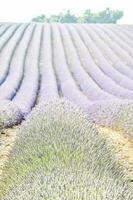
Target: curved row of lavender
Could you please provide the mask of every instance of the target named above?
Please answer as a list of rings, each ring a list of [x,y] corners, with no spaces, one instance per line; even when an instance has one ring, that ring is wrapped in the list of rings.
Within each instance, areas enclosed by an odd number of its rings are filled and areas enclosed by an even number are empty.
[[[87,71],[99,85],[102,89],[118,97],[118,98],[127,99],[132,99],[133,94],[132,91],[126,89],[119,85],[111,78],[104,73],[96,63],[94,59],[94,57],[92,57],[90,52],[89,52],[87,48],[84,44],[80,37],[76,31],[72,26],[67,27],[72,31],[69,32],[71,32],[75,46],[76,49],[79,54],[79,56],[83,65]],[[96,60],[97,58],[97,53],[96,55]],[[112,76],[114,75],[113,73]]]
[[[60,85],[60,89],[61,95],[76,103],[78,105],[85,110],[87,109],[90,104],[91,106],[91,101],[81,92],[78,86],[74,80],[72,75],[70,71],[69,70],[63,46],[59,30],[57,25],[52,25],[52,31],[53,49],[52,47],[53,53],[53,60],[55,72]]]
[[[41,80],[40,89],[38,95],[38,103],[42,102],[49,99],[58,97],[59,96],[58,92],[58,88],[56,80],[56,78],[53,66],[52,48],[51,31],[50,27],[48,24],[43,27],[42,42],[41,47],[40,58],[40,62],[39,66],[40,68]]]
[[[20,36],[21,40],[17,40],[20,42],[17,45],[16,50],[14,53],[13,57],[10,60],[10,67],[8,71],[8,75],[3,83],[0,88],[0,98],[3,99],[9,99],[9,100],[13,98],[17,91],[22,80],[23,76],[24,69],[24,65],[23,64],[27,48],[28,44],[29,37],[31,37],[32,26],[28,27],[27,34],[25,34],[24,33],[26,30],[27,26],[25,27],[20,26],[21,30],[18,30],[21,32],[18,32]],[[4,63],[6,61],[5,56],[3,59]],[[11,51],[11,49],[8,45],[7,48],[8,49]],[[7,43],[10,44],[12,48],[15,46],[9,43]],[[6,66],[8,66],[8,63],[6,63]],[[18,34],[16,33],[14,36],[15,36]],[[16,41],[15,39],[17,38],[14,38],[15,42]],[[10,41],[13,42],[13,40]],[[24,35],[22,35],[23,33]],[[21,51],[21,55],[20,53]],[[21,33],[22,31],[22,34]]]
[[[24,72],[24,76],[22,82],[22,83],[17,93],[13,99],[13,101],[22,111],[24,115],[26,115],[30,112],[32,108],[35,104],[39,86],[39,66],[38,68],[39,61],[40,47],[41,41],[42,27],[41,25],[37,25],[33,36],[28,47],[27,54],[25,58],[24,66],[25,66]]]
[[[35,105],[52,98],[62,97],[63,96],[78,105],[86,111],[94,104],[106,100],[112,101],[119,100],[133,100],[133,45],[132,38],[133,29],[131,26],[119,25],[92,25],[66,24],[62,25],[58,24],[37,24],[33,23],[25,24],[8,23],[0,25],[0,102],[7,101],[12,104],[21,111],[22,119],[27,116]],[[0,114],[7,111],[0,110]]]
[[[123,62],[127,65],[132,69],[133,69],[132,65],[133,59],[129,53],[128,54],[127,50],[125,50],[123,45],[123,41],[121,40],[122,45],[121,46],[119,41],[117,44],[116,39],[113,38],[115,37],[111,37],[111,34],[109,30],[108,32],[105,28],[96,26],[95,27],[93,26],[94,29],[99,32],[99,33],[102,38],[102,40],[104,40],[112,49],[120,58],[122,61]],[[117,38],[118,40],[118,37]]]
[[[2,83],[6,77],[8,73],[9,68],[10,58],[12,56],[15,46],[15,45],[17,41],[17,36],[20,34],[16,31],[19,29],[19,26],[18,25],[14,25],[12,26],[3,34],[2,34],[0,42],[0,53],[1,51],[0,58],[0,65],[2,66],[0,70],[0,83]],[[21,30],[22,28],[20,26]],[[18,39],[20,39],[19,37]],[[21,35],[20,36],[21,38]]]
[[[106,27],[102,27],[103,31],[105,31],[106,35],[107,33],[109,37],[115,41],[113,42],[117,42],[122,49],[123,47],[124,51],[126,51],[128,53],[132,60],[133,52],[132,54],[133,47],[131,46],[132,42],[132,39],[131,41],[124,36],[124,38],[122,34],[119,34],[119,38],[117,35],[117,30],[115,34],[111,29],[109,29],[105,26]],[[132,62],[130,63],[131,65],[132,67]]]
[[[81,38],[87,47],[93,58],[95,59],[95,55],[97,55],[97,60],[96,62],[100,69],[108,76],[113,80],[119,85],[127,89],[133,90],[133,80],[132,80],[125,76],[120,73],[112,67],[112,66],[104,56],[101,52],[99,48],[97,48],[97,45],[92,41],[84,30],[78,26],[76,26],[77,29],[81,37]]]
[[[121,73],[127,76],[128,78],[133,79],[133,70],[131,70],[129,66],[124,62],[123,63],[117,54],[116,55],[115,49],[111,49],[114,47],[112,46],[114,45],[110,46],[105,42],[101,36],[102,36],[98,31],[97,34],[95,30],[92,29],[94,28],[89,26],[83,25],[85,26],[82,26],[86,31],[91,39],[96,42],[97,47],[98,47],[103,55],[108,61],[110,64],[111,62],[112,67],[113,67]]]
[[[104,91],[99,87],[98,87],[97,83],[93,81],[93,80],[89,74],[87,74],[86,70],[83,68],[82,63],[81,63],[75,48],[74,47],[74,43],[73,45],[72,39],[66,27],[62,25],[60,27],[65,51],[70,70],[72,72],[73,76],[81,89],[86,96],[93,101],[94,100],[99,100],[115,98],[115,97],[105,91]]]

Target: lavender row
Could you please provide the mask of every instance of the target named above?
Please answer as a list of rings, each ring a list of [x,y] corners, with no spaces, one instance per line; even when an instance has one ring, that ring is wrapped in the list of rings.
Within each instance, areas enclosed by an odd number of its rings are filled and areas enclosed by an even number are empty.
[[[4,24],[0,26],[0,38],[3,34],[4,36],[4,33],[12,26],[8,24]]]
[[[133,68],[133,59],[127,52],[127,50],[123,49],[126,47],[122,46],[124,45],[120,46],[120,42],[117,42],[119,41],[117,37],[117,41],[113,36],[113,39],[109,30],[108,32],[106,31],[105,30],[105,29],[101,27],[97,27],[99,26],[95,27],[93,26],[94,28],[99,29],[99,32],[100,30],[102,36],[107,43],[108,44],[110,45],[114,52],[116,52],[119,56],[123,62],[125,62],[132,70]]]
[[[68,65],[66,59],[65,54],[62,43],[58,25],[52,25],[52,36],[53,48],[53,61],[55,72],[57,76],[58,83],[60,87],[62,95],[68,99],[75,103],[84,109],[87,109],[88,107],[91,103],[84,94],[80,91],[73,78],[71,73],[70,73]]]
[[[125,134],[129,134],[128,135],[133,137],[133,125],[132,121],[133,117],[133,101],[125,100],[113,100],[109,101],[100,101],[96,103],[89,107],[88,113],[91,119],[97,124],[101,126],[109,127],[116,130],[121,131]]]
[[[105,140],[100,136],[98,131],[95,126],[79,108],[70,102],[63,99],[45,102],[36,107],[27,120],[19,129],[19,136],[11,152],[8,160],[3,169],[3,178],[0,182],[0,199],[5,200],[62,200],[129,200],[133,200],[132,175],[131,171],[124,170],[121,163],[115,155],[113,147],[106,144]]]
[[[88,98],[88,99],[92,100],[96,100],[107,99],[115,98],[115,97],[107,93],[100,88],[99,87],[94,81],[87,73],[83,67],[82,68],[81,63],[79,59],[76,51],[72,42],[71,36],[70,35],[66,27],[62,25],[61,24],[60,28],[63,42],[68,64],[69,64],[70,70],[72,73],[75,80],[83,92]]]
[[[129,49],[130,47],[133,48],[133,40],[132,42],[133,38],[133,35],[125,29],[122,27],[121,26],[121,30],[119,27],[111,25],[112,26],[107,26],[107,30],[108,28],[112,33],[113,31],[113,36],[115,34],[120,39],[126,43],[126,45],[129,45]],[[133,55],[133,53],[129,51],[129,55],[130,53],[132,57]]]
[[[128,28],[128,26],[121,25],[113,26],[112,24],[112,29],[116,28],[118,30],[125,34],[128,38],[133,39],[133,37],[132,33]]]
[[[34,33],[29,45],[29,47],[27,51],[27,55],[26,56],[24,66],[25,64],[24,76],[21,86],[18,91],[16,95],[13,99],[13,102],[20,108],[22,112],[25,116],[30,112],[32,108],[35,104],[37,96],[39,85],[39,60],[40,46],[40,42],[42,30],[42,26],[41,25],[37,25]]]
[[[34,29],[34,25],[30,24],[28,28],[26,27],[22,27],[24,28],[23,35],[19,35],[21,36],[21,39],[19,41],[19,45],[18,43],[16,50],[15,48],[14,54],[10,62],[10,67],[7,78],[6,79],[0,87],[0,98],[3,99],[11,99],[15,96],[17,91],[19,88],[23,78],[24,74],[24,63],[27,50],[30,39],[32,35]],[[22,34],[21,31],[20,34]]]
[[[5,79],[7,75],[9,70],[10,60],[12,56],[16,46],[17,46],[17,41],[18,43],[23,33],[25,26],[26,25],[17,26],[19,25],[14,25],[6,31],[7,32],[3,34],[0,40],[0,67],[1,65],[0,70],[0,84],[2,84],[2,83]]]
[[[86,31],[87,33],[92,39],[100,49],[104,56],[108,61],[110,64],[111,62],[112,68],[113,66],[116,70],[125,75],[129,78],[133,79],[133,72],[128,65],[127,66],[124,62],[123,63],[119,57],[112,49],[104,40],[103,37],[102,39],[100,33],[94,30],[93,30],[92,26],[90,26],[84,25],[83,27]]]
[[[123,26],[127,29],[125,30],[129,30],[131,33],[133,30],[133,26],[131,25],[121,25]]]
[[[127,98],[132,99],[133,97],[131,93],[129,93],[129,90],[124,89],[113,81],[110,77],[106,76],[99,68],[94,61],[89,52],[87,48],[84,44],[82,40],[81,40],[79,35],[72,25],[68,25],[68,27],[72,36],[73,41],[75,45],[75,47],[78,53],[83,66],[91,77],[92,77],[101,88],[109,93],[114,95],[115,96],[120,98],[127,99]]]
[[[44,27],[42,41],[41,51],[40,56],[40,72],[41,76],[40,89],[38,97],[38,103],[42,102],[54,97],[58,97],[58,91],[57,86],[56,79],[53,67],[52,59],[52,50],[51,31],[49,23],[48,25],[47,23]]]
[[[95,42],[91,39],[82,27],[76,26],[76,28],[85,45],[89,51],[94,61],[96,60],[96,63],[101,70],[109,77],[115,82],[122,87],[124,92],[124,88],[128,89],[129,91],[129,96],[131,96],[133,95],[133,91],[131,91],[129,90],[133,90],[133,80],[129,79],[127,76],[123,75],[120,73],[115,69],[112,66],[103,55],[100,50],[97,46]],[[126,90],[125,91],[128,95],[128,91]]]
[[[133,48],[133,43],[132,39],[128,38],[127,35],[123,34],[122,31],[118,31],[115,27],[115,31],[112,27],[113,26],[109,26],[107,25],[102,27],[107,31],[107,33],[113,40],[117,42],[118,45],[119,43],[119,46],[122,46],[120,47],[127,51],[130,56],[133,57],[133,52],[132,54]],[[111,33],[108,34],[108,32],[109,32]]]

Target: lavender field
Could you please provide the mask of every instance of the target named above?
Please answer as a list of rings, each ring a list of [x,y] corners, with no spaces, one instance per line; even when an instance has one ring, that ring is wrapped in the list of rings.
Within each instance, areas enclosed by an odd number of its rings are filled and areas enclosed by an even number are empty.
[[[133,200],[133,85],[133,25],[67,24],[47,24],[31,23],[27,24],[7,23],[1,23],[0,28],[0,140],[0,200],[109,200]],[[15,127],[16,133],[13,133],[15,139],[12,146],[6,155],[6,160],[3,165],[1,159],[3,152],[7,145],[6,140],[3,135],[13,131]],[[106,128],[109,134],[105,136]]]
[[[1,24],[0,29],[0,99],[10,100],[17,105],[25,116],[30,113],[30,112],[35,105],[52,98],[59,97],[65,97],[78,105],[85,110],[96,101],[104,100],[127,99],[133,100],[133,34],[132,36],[133,26],[107,25],[57,25],[23,24]]]

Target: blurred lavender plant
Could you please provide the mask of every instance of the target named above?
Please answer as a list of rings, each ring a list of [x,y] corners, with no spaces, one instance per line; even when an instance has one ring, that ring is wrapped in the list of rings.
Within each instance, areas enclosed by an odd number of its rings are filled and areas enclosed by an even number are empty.
[[[124,175],[123,170],[113,155],[113,150],[108,147],[103,139],[98,134],[98,132],[94,124],[89,120],[88,116],[84,113],[75,105],[64,99],[56,99],[38,105],[31,113],[20,129],[20,135],[10,155],[9,160],[5,167],[3,174],[5,175],[3,179],[0,183],[0,190],[1,200],[71,200],[97,200],[129,200],[133,199],[133,192],[129,186],[130,178]]]
[[[2,132],[3,128],[13,127],[11,126],[16,125],[18,124],[22,121],[23,117],[21,110],[12,102],[8,100],[0,100],[0,132],[1,130]]]
[[[91,106],[89,108],[88,113],[89,115],[95,123],[102,126],[106,126],[123,132],[131,136],[133,136],[133,101],[131,100],[108,100],[106,101],[102,101],[96,102]]]

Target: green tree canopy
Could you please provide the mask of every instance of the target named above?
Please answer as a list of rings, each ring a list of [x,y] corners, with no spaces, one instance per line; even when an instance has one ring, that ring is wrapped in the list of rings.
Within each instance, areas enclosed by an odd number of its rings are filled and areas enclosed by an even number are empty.
[[[57,15],[51,15],[48,19],[45,15],[41,15],[36,17],[31,20],[34,22],[47,22],[51,23],[55,22],[60,23],[117,23],[118,20],[122,18],[124,14],[123,11],[117,10],[111,10],[110,8],[106,8],[106,9],[102,11],[97,13],[93,13],[90,9],[85,10],[85,12],[80,16],[79,17],[75,15],[69,10],[62,12]]]
[[[67,12],[61,13],[60,18],[60,22],[63,23],[77,23],[77,17],[73,14],[72,14],[70,10],[65,11]]]
[[[51,15],[47,20],[47,22],[52,23],[56,22],[60,22],[60,15]]]
[[[47,19],[45,15],[40,15],[32,19],[33,22],[47,22]]]

